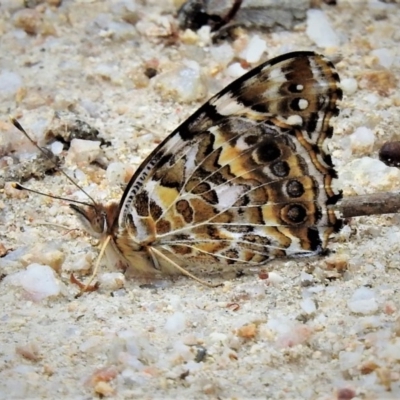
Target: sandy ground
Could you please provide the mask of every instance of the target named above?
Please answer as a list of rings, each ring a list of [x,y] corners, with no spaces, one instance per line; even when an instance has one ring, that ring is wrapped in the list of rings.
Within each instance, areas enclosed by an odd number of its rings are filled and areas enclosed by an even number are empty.
[[[36,151],[8,121],[7,114],[15,115],[27,130],[43,145],[45,134],[55,127],[61,132],[67,113],[97,129],[109,146],[63,150],[63,169],[100,202],[120,198],[125,182],[152,148],[211,95],[231,81],[236,70],[226,72],[255,33],[268,45],[259,62],[288,51],[312,49],[328,55],[335,63],[346,88],[340,117],[335,121],[335,134],[329,145],[346,196],[398,189],[400,172],[379,162],[376,152],[387,139],[399,139],[400,107],[400,61],[399,6],[358,0],[322,8],[340,42],[319,48],[306,32],[306,22],[291,31],[269,32],[247,29],[237,40],[224,45],[231,48],[232,56],[215,55],[207,33],[180,35],[174,25],[173,4],[152,1],[137,2],[137,10],[125,11],[122,2],[92,1],[49,1],[25,12],[19,1],[0,1],[0,147],[2,182],[0,204],[1,286],[0,297],[0,399],[84,399],[103,395],[115,398],[168,398],[371,399],[400,399],[400,368],[399,215],[353,218],[341,233],[330,241],[332,253],[327,258],[281,260],[268,264],[265,269],[227,280],[222,288],[208,289],[186,278],[143,284],[104,267],[98,277],[103,284],[99,290],[76,299],[77,287],[68,281],[71,271],[82,277],[98,254],[93,242],[84,232],[65,202],[14,190],[3,181],[13,166],[20,180],[24,177],[19,165],[33,165],[32,156]],[[59,171],[25,182],[29,187],[55,195],[86,199]],[[165,82],[178,78],[181,65],[199,67],[200,78],[196,78],[192,89],[177,95],[165,89]],[[26,274],[27,266],[56,290],[52,296],[42,296],[44,290],[34,273]],[[50,265],[56,273],[41,273],[33,263]],[[143,73],[154,67],[159,74],[150,80]],[[94,165],[86,162],[92,157],[98,159]],[[51,148],[60,151],[59,143]]]

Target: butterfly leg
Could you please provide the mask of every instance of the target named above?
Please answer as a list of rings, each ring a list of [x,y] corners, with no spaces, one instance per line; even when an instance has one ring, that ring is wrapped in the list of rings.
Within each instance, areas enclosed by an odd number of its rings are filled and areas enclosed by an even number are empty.
[[[182,267],[180,266],[154,247],[149,247],[148,250],[150,254],[153,259],[161,258],[162,259],[181,272],[182,274],[187,276],[191,278],[201,284],[208,287],[213,288],[223,286],[223,283],[216,284],[212,284],[205,281],[199,278],[198,278]],[[155,261],[155,264],[159,264],[158,261]]]
[[[106,238],[102,244],[101,249],[96,261],[95,265],[93,269],[93,272],[89,280],[81,289],[80,293],[77,294],[76,297],[77,298],[84,294],[84,293],[88,291],[92,291],[91,288],[91,284],[96,276],[98,272],[100,265],[101,259],[102,259],[108,244],[111,239],[110,235],[106,237]]]

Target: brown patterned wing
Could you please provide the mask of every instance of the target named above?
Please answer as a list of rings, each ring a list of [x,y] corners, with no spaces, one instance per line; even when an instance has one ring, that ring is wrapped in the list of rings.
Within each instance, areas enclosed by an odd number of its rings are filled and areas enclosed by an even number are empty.
[[[228,86],[203,106],[159,145],[146,160],[132,179],[122,198],[115,242],[125,257],[133,249],[141,251],[152,247],[181,265],[258,265],[276,257],[316,254],[325,249],[330,234],[340,229],[342,223],[327,206],[336,203],[341,196],[332,190],[331,182],[336,176],[330,157],[322,148],[324,140],[333,134],[329,120],[338,113],[337,102],[341,97],[339,78],[332,64],[322,56],[311,52],[296,52],[283,55],[261,65]],[[153,258],[151,262],[155,268],[163,268],[164,263]],[[135,264],[133,255],[130,264]]]

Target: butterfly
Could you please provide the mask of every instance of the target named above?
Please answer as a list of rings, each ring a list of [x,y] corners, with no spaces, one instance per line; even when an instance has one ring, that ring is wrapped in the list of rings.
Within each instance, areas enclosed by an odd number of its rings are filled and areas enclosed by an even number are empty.
[[[342,193],[333,191],[332,182],[337,176],[330,156],[324,149],[324,141],[333,135],[330,119],[339,113],[337,103],[342,97],[338,75],[332,63],[323,56],[309,51],[298,51],[279,56],[258,66],[227,86],[202,106],[158,145],[137,169],[126,188],[119,203],[102,204],[70,205],[79,216],[87,230],[103,244],[103,249],[115,260],[139,276],[186,274],[200,281],[195,275],[213,273],[227,269],[260,266],[277,257],[292,257],[321,254],[325,251],[330,234],[340,230],[342,222],[330,207],[340,200]]]

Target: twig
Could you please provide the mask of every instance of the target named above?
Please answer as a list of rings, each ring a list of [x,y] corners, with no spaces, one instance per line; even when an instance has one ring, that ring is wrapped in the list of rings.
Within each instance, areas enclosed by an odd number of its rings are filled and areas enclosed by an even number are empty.
[[[363,195],[345,197],[337,204],[332,207],[341,213],[343,218],[357,217],[362,216],[376,215],[397,213],[400,212],[400,193],[392,192],[384,192],[382,193],[378,193]]]

